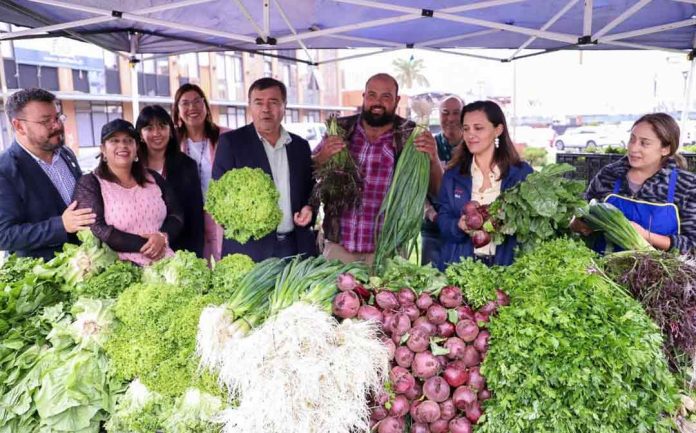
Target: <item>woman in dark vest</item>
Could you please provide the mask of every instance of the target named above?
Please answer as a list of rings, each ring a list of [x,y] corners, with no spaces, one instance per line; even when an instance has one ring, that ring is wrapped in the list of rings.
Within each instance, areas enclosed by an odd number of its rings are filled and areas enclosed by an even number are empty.
[[[595,199],[607,202],[615,206],[629,219],[640,235],[656,248],[662,250],[677,250],[683,254],[696,247],[696,175],[684,169],[685,165],[683,157],[677,153],[679,142],[679,127],[672,117],[664,113],[645,114],[633,124],[628,145],[627,155],[616,162],[603,167],[591,182],[585,194],[587,200]],[[586,235],[590,231],[582,223],[575,221],[572,227]],[[603,249],[604,245],[596,245],[596,249]]]

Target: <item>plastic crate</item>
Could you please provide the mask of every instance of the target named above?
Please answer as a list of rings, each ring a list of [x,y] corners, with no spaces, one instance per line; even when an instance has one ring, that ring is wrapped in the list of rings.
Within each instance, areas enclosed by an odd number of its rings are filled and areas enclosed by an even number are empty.
[[[593,179],[600,169],[607,165],[620,159],[624,155],[614,154],[575,153],[558,153],[556,156],[556,163],[566,163],[574,166],[576,170],[567,174],[566,177],[573,179],[585,181],[586,186]],[[696,154],[692,153],[682,153],[687,162],[687,169],[692,172],[696,172]]]

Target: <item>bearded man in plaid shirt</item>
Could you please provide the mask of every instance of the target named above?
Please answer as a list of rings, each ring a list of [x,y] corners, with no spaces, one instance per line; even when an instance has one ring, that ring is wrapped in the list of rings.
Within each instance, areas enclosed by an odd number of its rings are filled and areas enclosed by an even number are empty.
[[[389,74],[380,73],[369,78],[365,86],[361,114],[339,118],[337,123],[345,132],[344,137],[332,136],[325,137],[316,149],[313,156],[315,164],[320,165],[327,161],[346,146],[357,165],[362,179],[361,207],[346,210],[338,217],[325,216],[323,227],[325,243],[323,253],[327,259],[338,259],[346,263],[354,261],[364,261],[371,265],[374,258],[376,228],[381,228],[382,221],[377,219],[377,215],[391,183],[396,162],[403,147],[416,124],[394,114],[399,101],[397,81]],[[418,150],[428,154],[430,161],[430,180],[429,189],[432,194],[437,194],[443,171],[438,159],[436,142],[430,132],[425,131],[416,138],[414,144]]]

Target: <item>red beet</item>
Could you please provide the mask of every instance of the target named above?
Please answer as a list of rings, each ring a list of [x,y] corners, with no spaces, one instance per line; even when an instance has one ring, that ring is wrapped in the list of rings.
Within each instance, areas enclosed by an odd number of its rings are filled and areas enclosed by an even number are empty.
[[[458,287],[452,286],[445,286],[441,291],[439,298],[441,305],[446,308],[456,308],[462,304],[463,298],[461,291]]]
[[[458,367],[452,364],[451,364],[443,371],[443,377],[448,384],[453,387],[458,387],[467,383],[469,376],[467,370]]]
[[[455,333],[455,325],[450,322],[445,322],[437,326],[437,335],[441,337],[447,338],[452,337]]]
[[[473,342],[476,338],[479,332],[478,325],[473,321],[467,319],[463,319],[458,322],[456,326],[456,330],[457,336],[465,342]]]
[[[345,319],[356,317],[360,304],[360,300],[356,293],[352,291],[342,291],[334,299],[332,305],[332,311],[335,316]]]

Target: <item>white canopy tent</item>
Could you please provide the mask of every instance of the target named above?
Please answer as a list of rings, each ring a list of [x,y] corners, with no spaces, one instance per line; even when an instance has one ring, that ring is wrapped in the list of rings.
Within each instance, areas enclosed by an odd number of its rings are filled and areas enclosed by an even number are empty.
[[[151,0],[122,0],[114,10],[114,2],[107,0],[0,0],[0,20],[30,29],[0,34],[0,40],[64,36],[90,42],[108,50],[124,53],[134,62],[140,53],[166,55],[205,50],[231,50],[257,52],[278,57],[285,57],[282,50],[297,49],[304,51],[308,60],[298,60],[314,65],[342,60],[338,58],[316,61],[309,50],[325,48],[375,47],[375,53],[351,55],[342,59],[360,57],[403,48],[416,48],[449,52],[458,55],[473,55],[451,50],[458,48],[505,48],[514,50],[513,54],[505,58],[474,55],[486,59],[507,62],[546,52],[573,49],[658,49],[682,54],[691,62],[682,120],[686,119],[696,68],[696,0],[397,0],[387,1],[365,0],[187,0],[173,1]],[[528,55],[526,49],[540,50]]]

